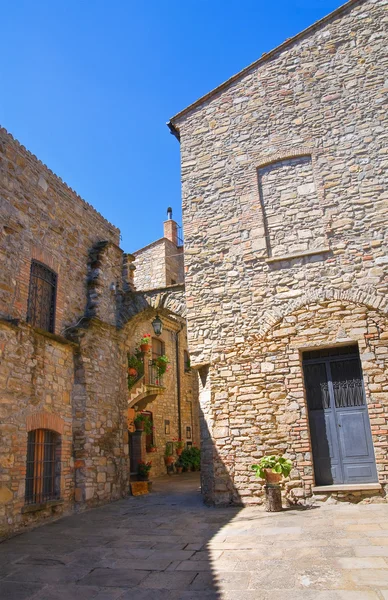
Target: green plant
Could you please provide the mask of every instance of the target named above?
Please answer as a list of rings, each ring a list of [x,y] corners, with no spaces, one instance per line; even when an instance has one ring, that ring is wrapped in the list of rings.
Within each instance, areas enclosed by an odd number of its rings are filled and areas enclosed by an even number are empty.
[[[191,458],[190,448],[185,448],[179,458],[180,462],[185,470],[189,470],[192,467]]]
[[[138,475],[143,476],[147,476],[152,467],[152,463],[150,460],[149,462],[139,461],[138,466]]]
[[[180,438],[174,438],[173,442],[177,450],[183,450],[185,445],[185,442]]]
[[[146,344],[149,345],[151,344],[151,334],[144,334],[140,340],[140,345]]]
[[[144,373],[144,364],[140,357],[142,355],[136,354],[134,355],[128,354],[127,358],[128,374],[128,388],[130,389],[136,382]],[[132,373],[136,370],[136,374]]]
[[[271,455],[262,457],[258,464],[251,465],[251,469],[255,471],[256,475],[262,479],[265,479],[265,470],[268,469],[272,470],[272,472],[288,477],[292,468],[292,464],[290,460],[286,459],[279,455]]]
[[[159,377],[161,377],[167,370],[170,361],[169,360],[167,356],[168,355],[162,355],[153,360],[153,364],[157,367],[157,369]]]
[[[197,446],[193,446],[188,450],[190,451],[191,463],[195,470],[199,470],[200,469],[201,459],[201,455],[200,450]]]
[[[146,434],[151,434],[153,429],[152,422],[148,416],[141,413],[139,413],[135,416],[134,420],[134,424],[144,423],[143,429]]]
[[[173,455],[173,448],[172,444],[167,443],[165,447],[165,452],[164,456],[167,457],[169,457]]]

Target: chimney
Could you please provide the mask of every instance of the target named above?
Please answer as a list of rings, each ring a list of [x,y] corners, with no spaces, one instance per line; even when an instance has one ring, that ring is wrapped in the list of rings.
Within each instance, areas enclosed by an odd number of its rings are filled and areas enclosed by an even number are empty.
[[[178,246],[178,226],[176,222],[172,218],[172,209],[170,206],[167,210],[167,219],[164,223],[164,237],[168,239],[176,246]]]

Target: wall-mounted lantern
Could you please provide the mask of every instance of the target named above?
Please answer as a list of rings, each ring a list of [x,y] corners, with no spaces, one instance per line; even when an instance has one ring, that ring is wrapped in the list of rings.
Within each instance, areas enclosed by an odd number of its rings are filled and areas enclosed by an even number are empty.
[[[162,332],[163,326],[162,322],[158,315],[157,314],[155,318],[152,322],[152,325],[154,332],[156,336],[160,336]]]

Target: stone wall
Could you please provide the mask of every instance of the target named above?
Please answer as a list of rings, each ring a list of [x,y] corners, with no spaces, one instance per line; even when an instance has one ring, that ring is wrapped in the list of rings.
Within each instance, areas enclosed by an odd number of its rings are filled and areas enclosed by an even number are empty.
[[[0,359],[1,398],[0,451],[2,472],[0,486],[0,530],[6,532],[71,510],[74,502],[75,475],[86,483],[81,491],[78,486],[75,493],[77,502],[108,501],[123,494],[122,478],[127,472],[128,457],[124,454],[126,397],[122,390],[125,373],[124,368],[117,358],[119,346],[115,329],[120,289],[112,292],[110,284],[120,282],[122,252],[118,247],[119,231],[109,223],[12,137],[1,128],[0,133]],[[25,506],[25,485],[28,430],[52,429],[61,436],[61,456],[60,501],[46,506]],[[37,329],[26,323],[31,259],[40,261],[56,272],[58,279],[55,312],[55,334]],[[81,323],[87,326],[92,315],[112,326],[107,337],[102,326],[87,334],[88,344],[84,348],[75,335],[72,342],[64,337],[74,331],[69,327]],[[78,455],[74,470],[73,435],[82,442],[82,461]],[[83,413],[75,401],[82,376],[84,380]],[[102,449],[104,438],[109,438],[112,448],[110,453]]]
[[[60,514],[69,510],[74,494],[72,442],[72,414],[71,397],[73,377],[73,358],[74,346],[71,342],[36,332],[27,324],[15,325],[0,320],[0,464],[1,468],[0,485],[0,536],[38,519],[44,519],[53,514]],[[52,508],[44,508],[37,517],[36,512],[23,512],[25,501],[25,480],[28,430],[50,428],[61,435],[61,503]]]
[[[387,114],[383,104],[386,60],[385,25],[385,2],[378,0],[354,1],[264,57],[215,92],[171,120],[180,135],[182,159],[183,221],[185,241],[186,292],[189,344],[193,365],[210,365],[210,403],[203,407],[206,428],[212,432],[213,444],[206,461],[215,460],[219,469],[208,488],[213,499],[219,492],[221,500],[260,496],[260,486],[246,474],[249,457],[277,445],[297,456],[298,477],[303,479],[303,493],[307,493],[313,477],[309,458],[307,429],[293,440],[291,424],[303,418],[303,407],[291,411],[292,422],[278,423],[287,394],[282,378],[290,372],[299,372],[298,359],[283,354],[276,342],[259,342],[257,336],[272,335],[273,327],[299,307],[307,316],[317,346],[336,342],[335,336],[320,335],[308,307],[330,300],[353,304],[361,310],[376,310],[380,319],[387,311],[387,233],[386,158],[383,133]],[[371,388],[370,408],[385,411],[387,398]],[[374,442],[379,460],[387,460],[384,432]],[[298,356],[300,339],[293,341],[294,330],[289,330],[289,342]],[[348,333],[348,338],[361,344],[355,324]],[[214,432],[211,411],[217,412],[220,430]],[[259,364],[272,365],[275,369],[264,374]],[[386,472],[380,470],[381,481],[385,482]],[[280,405],[274,395],[282,393]],[[379,368],[373,359],[371,368]]]
[[[0,361],[0,535],[75,509],[79,510],[121,498],[129,492],[129,475],[127,357],[128,345],[133,345],[137,319],[148,319],[147,328],[151,329],[149,316],[159,307],[174,325],[164,333],[172,359],[172,372],[168,376],[165,396],[154,409],[161,424],[165,415],[171,415],[171,436],[177,436],[176,409],[176,367],[174,349],[175,331],[180,330],[183,318],[170,316],[174,311],[184,315],[184,290],[182,285],[144,295],[133,292],[133,255],[124,255],[119,246],[119,232],[1,128],[0,133]],[[60,498],[32,505],[25,505],[25,488],[28,432],[35,429],[49,429],[60,435]],[[26,324],[32,258],[36,259],[56,272],[58,281],[55,311],[55,333],[50,333]],[[191,417],[189,398],[195,402],[196,377],[183,373],[179,367],[182,396],[182,422],[186,425]],[[183,255],[169,239],[161,241],[164,249],[162,265],[163,283],[175,274],[174,266]],[[180,335],[180,365],[186,346],[186,334],[182,331]]]
[[[35,157],[9,135],[4,129],[0,129],[0,209],[1,213],[0,238],[0,316],[26,319],[31,259],[35,258],[46,264],[58,274],[57,310],[55,332],[60,334],[68,326],[76,323],[85,311],[85,294],[89,251],[98,241],[107,241],[119,245],[119,230],[109,223],[90,205],[84,201]]]
[[[75,499],[82,508],[84,503],[89,506],[117,499],[128,494],[129,464],[127,417],[126,359],[123,332],[95,319],[86,330],[78,330],[79,349],[75,357],[75,383],[73,393],[75,478]]]
[[[256,503],[261,501],[261,482],[251,473],[250,466],[264,454],[286,453],[295,466],[286,486],[291,502],[311,495],[311,488],[314,482],[312,455],[302,367],[302,351],[312,348],[338,346],[356,343],[359,349],[379,479],[384,486],[388,477],[387,461],[388,406],[388,318],[379,311],[353,302],[337,300],[324,302],[312,302],[286,314],[282,320],[263,336],[255,336],[225,351],[225,360],[214,365],[210,371],[213,401],[206,420],[217,450],[216,467],[226,470],[218,481],[212,498],[218,503],[228,503],[231,499],[236,502]]]
[[[182,240],[178,240],[178,225],[174,220],[170,219],[164,222],[164,237],[141,249],[134,253],[136,260],[135,264],[136,268],[134,275],[134,283],[137,290],[150,290],[177,284],[182,284],[184,281],[184,260]]]

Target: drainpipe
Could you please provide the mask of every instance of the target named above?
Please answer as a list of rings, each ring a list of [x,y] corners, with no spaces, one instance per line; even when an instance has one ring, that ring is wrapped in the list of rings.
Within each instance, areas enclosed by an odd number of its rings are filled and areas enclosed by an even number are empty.
[[[175,333],[176,349],[176,371],[177,393],[177,397],[178,419],[178,438],[181,439],[182,437],[181,413],[181,396],[180,373],[179,350],[179,335],[183,329],[184,325],[182,325],[180,330]]]

